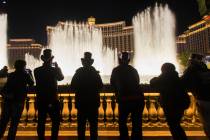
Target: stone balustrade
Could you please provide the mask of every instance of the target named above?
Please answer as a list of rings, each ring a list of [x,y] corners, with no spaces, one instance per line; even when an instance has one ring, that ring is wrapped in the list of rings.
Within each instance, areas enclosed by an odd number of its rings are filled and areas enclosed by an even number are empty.
[[[160,105],[159,100],[159,94],[156,90],[149,87],[149,85],[140,85],[143,87],[143,91],[145,96],[145,106],[143,112],[143,127],[167,127],[166,121],[163,110]],[[105,85],[103,89],[100,94],[100,102],[98,122],[99,128],[109,127],[113,128],[118,127],[118,103],[116,102],[116,98],[112,88],[108,85]],[[59,99],[61,104],[61,108],[60,112],[62,117],[61,123],[61,127],[69,127],[69,128],[77,126],[77,110],[75,107],[75,95],[69,86],[59,86]],[[36,105],[36,95],[33,88],[29,90],[20,122],[20,127],[36,127],[37,123],[37,119],[38,113]],[[191,101],[190,107],[186,110],[181,124],[185,127],[201,127],[199,120],[194,97],[189,92]],[[0,97],[0,114],[1,116],[2,102],[2,97]],[[48,117],[47,121],[47,125],[51,126],[50,125],[50,120]],[[131,122],[128,118],[128,125],[131,126]]]

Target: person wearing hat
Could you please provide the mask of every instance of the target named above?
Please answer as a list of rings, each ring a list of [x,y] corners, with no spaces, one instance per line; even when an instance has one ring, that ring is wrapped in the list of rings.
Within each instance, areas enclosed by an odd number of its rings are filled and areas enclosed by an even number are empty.
[[[122,53],[118,60],[119,60],[119,66],[115,67],[112,72],[110,82],[111,86],[114,88],[117,98],[119,105],[119,122],[120,140],[129,140],[127,124],[128,116],[131,112],[132,126],[132,130],[131,139],[134,140],[142,140],[142,116],[144,105],[144,97],[143,93],[139,84],[140,82],[139,76],[137,70],[129,64],[130,60],[130,55],[126,52],[122,52]]]
[[[36,82],[37,103],[38,113],[38,124],[37,128],[38,138],[40,140],[44,140],[45,138],[45,126],[47,114],[48,113],[51,119],[52,123],[51,136],[51,140],[57,140],[58,138],[58,134],[60,122],[60,104],[58,99],[57,90],[57,81],[60,81],[64,79],[64,77],[60,68],[59,68],[57,63],[53,63],[52,61],[54,57],[53,55],[52,57],[52,52],[50,49],[46,49],[43,51],[43,55],[41,55],[41,60],[44,62],[42,66],[37,68],[34,70],[34,74]],[[54,66],[51,65],[55,64],[54,65]]]
[[[190,100],[189,96],[185,90],[180,79],[175,67],[172,63],[164,63],[161,68],[161,74],[157,77],[152,78],[150,81],[150,85],[156,89],[160,92],[160,104],[163,108],[167,123],[168,123],[169,129],[172,135],[173,139],[174,140],[187,140],[187,137],[184,130],[180,125],[182,117],[183,117],[185,109],[187,109],[188,108],[190,104]]]
[[[209,140],[210,140],[210,86],[209,82],[205,83],[202,79],[209,79],[210,74],[208,74],[210,71],[207,67],[205,63],[203,61],[203,55],[194,53],[195,54],[192,54],[189,60],[189,64],[187,68],[184,72],[181,78],[187,90],[192,92],[193,95],[196,99],[196,103],[199,114],[201,121],[203,124],[204,131]],[[204,78],[202,75],[204,74],[207,74]]]
[[[97,140],[98,134],[97,129],[98,131],[98,109],[100,105],[100,95],[99,93],[103,86],[102,80],[99,74],[99,73],[92,65],[94,61],[92,58],[92,54],[89,52],[85,52],[84,54],[84,58],[80,58],[83,66],[76,70],[76,72],[73,77],[71,83],[71,87],[74,92],[75,90],[75,102],[77,110],[78,110],[77,115],[77,122],[78,126],[77,128],[78,136],[78,140],[85,140],[85,130],[86,122],[88,119],[90,126],[90,139],[93,140]]]
[[[4,134],[8,124],[11,118],[11,120],[7,140],[15,140],[17,129],[18,124],[21,117],[22,112],[23,112],[25,100],[27,96],[27,87],[29,86],[33,86],[34,82],[32,76],[31,71],[26,71],[26,62],[23,60],[16,60],[14,66],[15,67],[15,71],[9,74],[8,77],[7,81],[5,85],[1,91],[1,93],[3,97],[3,102],[2,113],[0,121],[0,139],[2,138]]]

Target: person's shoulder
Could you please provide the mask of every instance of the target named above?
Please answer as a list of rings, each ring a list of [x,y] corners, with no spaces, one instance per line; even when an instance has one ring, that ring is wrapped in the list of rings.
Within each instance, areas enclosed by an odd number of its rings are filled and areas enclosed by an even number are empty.
[[[34,71],[37,71],[43,68],[43,66],[42,66],[35,68]]]
[[[85,70],[83,69],[85,68],[81,67],[77,69],[76,72],[76,73],[80,73],[81,72]]]
[[[112,69],[112,74],[117,73],[115,72],[119,71],[119,66],[115,67]]]
[[[137,72],[137,71],[133,66],[129,65],[128,64],[128,68],[133,71]]]
[[[113,71],[117,71],[117,70],[121,69],[121,66],[119,65],[115,67],[114,66]]]
[[[99,74],[100,72],[98,70],[97,71],[95,67],[91,66],[90,69],[92,72],[97,73]]]
[[[15,72],[12,72],[8,73],[8,78],[11,77],[15,75]]]
[[[41,67],[38,67],[34,69],[34,73],[36,73],[42,71],[43,67],[44,66],[39,66]]]

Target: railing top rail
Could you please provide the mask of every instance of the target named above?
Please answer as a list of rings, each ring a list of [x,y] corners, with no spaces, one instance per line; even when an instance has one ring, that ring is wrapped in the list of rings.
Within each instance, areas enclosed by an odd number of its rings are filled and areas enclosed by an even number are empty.
[[[153,88],[148,84],[140,84],[141,88],[144,93],[154,93],[159,92],[158,90]],[[74,93],[74,92],[71,87],[70,85],[59,85],[58,88],[58,93]],[[115,92],[113,88],[110,84],[105,84],[100,92],[103,93],[113,93]],[[29,89],[29,94],[32,93],[36,92],[35,91],[35,86],[30,88]]]

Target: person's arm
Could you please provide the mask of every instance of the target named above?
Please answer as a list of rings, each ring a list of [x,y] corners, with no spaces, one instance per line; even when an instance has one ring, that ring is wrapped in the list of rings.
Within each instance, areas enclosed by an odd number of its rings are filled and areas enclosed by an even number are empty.
[[[114,89],[115,91],[116,89],[116,75],[115,70],[112,70],[112,73],[110,79],[110,84]]]
[[[98,88],[100,91],[103,87],[103,84],[102,79],[99,73],[97,73],[97,78]]]
[[[26,76],[27,83],[29,86],[33,86],[34,85],[34,81],[33,77],[32,72],[31,70],[28,70],[27,77]]]
[[[71,90],[76,91],[76,90],[78,87],[78,78],[79,80],[78,76],[79,78],[78,71],[75,71],[77,72],[73,75],[70,86],[71,88]]]
[[[196,82],[196,77],[195,79],[196,75],[194,71],[194,68],[191,66],[189,67],[185,70],[183,74],[180,78],[181,82],[185,87],[185,89],[190,90],[193,88],[196,88],[194,87]]]
[[[64,79],[64,76],[60,68],[56,62],[55,63],[56,77],[58,81],[60,81]]]
[[[27,75],[26,79],[27,77],[26,81],[27,79],[27,83],[29,86],[33,86],[34,85],[34,81],[32,75],[28,74]]]
[[[135,78],[137,83],[141,82],[140,81],[139,75],[137,70],[135,68],[134,70]]]

